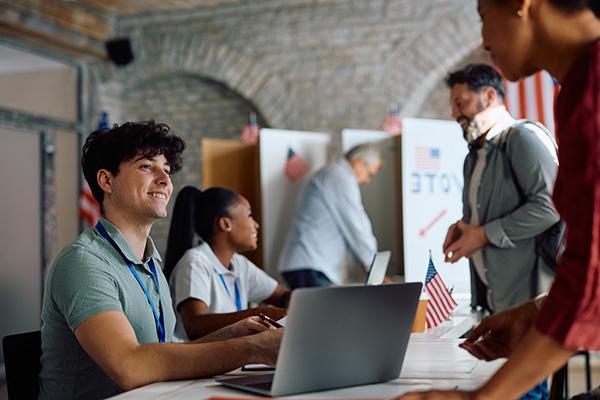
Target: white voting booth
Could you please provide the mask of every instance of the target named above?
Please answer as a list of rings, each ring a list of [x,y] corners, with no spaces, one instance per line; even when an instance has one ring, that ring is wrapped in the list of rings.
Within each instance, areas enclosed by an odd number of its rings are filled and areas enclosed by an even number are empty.
[[[403,123],[402,148],[402,182],[404,257],[405,281],[424,281],[429,261],[429,250],[431,250],[435,267],[449,288],[454,288],[454,294],[470,294],[470,278],[467,260],[463,259],[454,264],[444,263],[442,246],[448,227],[462,216],[463,161],[467,153],[467,146],[462,137],[462,131],[457,123],[450,121],[404,118]]]
[[[405,118],[403,134],[399,137],[379,131],[345,129],[342,133],[342,150],[346,151],[355,145],[368,142],[378,142],[383,150],[384,165],[371,184],[360,187],[365,208],[370,217],[380,250],[388,249],[394,252],[389,273],[397,273],[403,264],[406,281],[424,281],[431,249],[435,266],[445,282],[457,295],[470,293],[470,278],[466,259],[452,265],[443,262],[442,245],[448,226],[462,216],[462,167],[467,148],[458,124],[449,121]],[[324,133],[269,129],[261,129],[260,142],[255,162],[251,160],[251,151],[240,144],[227,155],[228,159],[240,158],[240,165],[237,190],[251,193],[249,188],[244,189],[240,182],[257,181],[252,163],[256,163],[261,186],[253,203],[260,217],[262,256],[256,260],[272,276],[278,278],[277,263],[302,190],[308,178],[327,163],[331,136]],[[292,182],[284,173],[290,149],[307,162],[309,169],[301,179]],[[233,185],[221,176],[211,179],[211,185]],[[212,144],[219,148],[225,146],[221,142]],[[223,165],[216,156],[215,165]]]
[[[263,257],[265,270],[273,277],[278,277],[277,267],[278,259],[300,196],[307,179],[315,172],[326,164],[330,135],[323,133],[307,132],[272,129],[260,129],[260,174],[262,205],[262,222],[261,226],[263,242]],[[289,148],[307,162],[309,169],[302,179],[293,182],[287,178],[283,171],[288,158]]]

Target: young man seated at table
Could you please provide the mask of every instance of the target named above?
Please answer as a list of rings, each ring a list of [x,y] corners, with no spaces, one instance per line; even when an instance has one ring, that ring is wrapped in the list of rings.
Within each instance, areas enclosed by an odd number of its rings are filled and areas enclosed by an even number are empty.
[[[122,124],[111,129],[93,132],[87,139],[83,148],[82,165],[85,177],[102,209],[102,217],[96,227],[85,231],[59,254],[47,278],[42,309],[42,369],[40,375],[40,397],[45,399],[104,398],[132,388],[159,381],[198,378],[219,374],[249,363],[275,363],[283,330],[271,330],[256,317],[245,319],[191,343],[172,343],[175,320],[168,284],[159,265],[160,257],[148,233],[155,221],[168,215],[166,208],[173,189],[170,175],[181,168],[181,155],[185,146],[183,139],[171,133],[167,125],[151,122]]]

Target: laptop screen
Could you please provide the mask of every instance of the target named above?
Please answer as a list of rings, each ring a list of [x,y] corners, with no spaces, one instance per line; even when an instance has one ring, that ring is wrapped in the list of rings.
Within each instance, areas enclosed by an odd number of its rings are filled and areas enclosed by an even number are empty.
[[[395,284],[367,286],[345,286],[297,289],[291,298],[288,317],[274,375],[250,375],[218,378],[217,382],[239,389],[273,397],[382,382],[398,378],[404,359],[422,285],[421,283]],[[271,378],[273,382],[269,389]]]
[[[383,283],[391,256],[391,251],[381,251],[375,255],[368,274],[365,284],[366,286],[373,285],[379,285]]]

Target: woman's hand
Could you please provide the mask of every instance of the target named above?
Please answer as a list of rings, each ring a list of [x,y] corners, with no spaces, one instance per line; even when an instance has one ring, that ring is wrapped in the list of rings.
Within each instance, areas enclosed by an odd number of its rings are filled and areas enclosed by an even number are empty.
[[[538,309],[534,301],[529,301],[520,305],[492,315],[486,318],[473,330],[469,336],[460,346],[477,358],[488,361],[503,357],[508,357],[529,330],[535,317],[538,313]]]

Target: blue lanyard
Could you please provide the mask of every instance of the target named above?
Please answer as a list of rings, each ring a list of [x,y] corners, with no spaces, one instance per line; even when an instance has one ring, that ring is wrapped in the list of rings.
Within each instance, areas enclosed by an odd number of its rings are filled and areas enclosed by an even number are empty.
[[[237,283],[238,282],[234,280],[234,286],[235,300],[237,311],[242,311],[241,301],[239,289]],[[219,276],[224,287],[231,299],[231,294],[227,286],[223,275],[219,273]]]
[[[150,258],[149,265],[154,277],[159,295],[159,308],[160,314],[157,313],[152,299],[146,287],[135,270],[132,263],[130,262],[116,243],[109,235],[104,226],[103,226],[99,220],[95,227],[100,233],[115,249],[121,256],[141,287],[145,294],[154,316],[159,342],[165,342],[165,333],[163,313],[162,305],[160,299],[160,288],[157,271],[154,262],[152,258]]]

